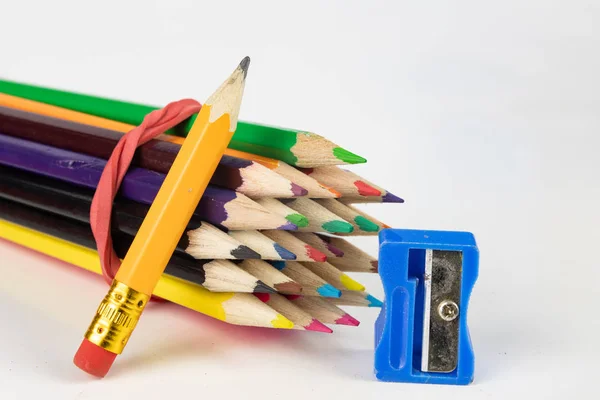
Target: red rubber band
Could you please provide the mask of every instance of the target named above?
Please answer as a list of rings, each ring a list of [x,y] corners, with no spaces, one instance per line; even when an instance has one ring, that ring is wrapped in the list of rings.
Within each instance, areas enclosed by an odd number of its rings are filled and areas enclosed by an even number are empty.
[[[184,99],[169,104],[162,109],[153,111],[146,116],[141,124],[124,135],[115,147],[103,171],[93,198],[90,211],[90,222],[100,258],[103,275],[107,283],[111,284],[120,266],[121,262],[114,249],[111,234],[111,218],[113,201],[135,154],[137,147],[142,145],[200,111],[202,105],[193,99]]]

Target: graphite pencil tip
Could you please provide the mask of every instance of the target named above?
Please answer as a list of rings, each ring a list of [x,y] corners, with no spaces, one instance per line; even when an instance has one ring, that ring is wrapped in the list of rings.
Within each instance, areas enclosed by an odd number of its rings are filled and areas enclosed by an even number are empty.
[[[260,259],[261,255],[252,249],[247,246],[243,245],[241,245],[231,251],[231,255],[237,259]]]
[[[349,151],[345,149],[340,147],[336,147],[333,151],[333,155],[337,158],[345,163],[350,164],[356,164],[365,163],[367,160],[364,158]]]
[[[246,78],[250,63],[250,58],[251,57],[247,56],[240,62],[239,66],[240,70],[241,68],[244,74],[244,78]]]

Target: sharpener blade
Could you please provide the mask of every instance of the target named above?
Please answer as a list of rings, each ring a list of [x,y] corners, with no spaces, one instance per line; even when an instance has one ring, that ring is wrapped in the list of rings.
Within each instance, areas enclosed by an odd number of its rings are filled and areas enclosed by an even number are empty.
[[[421,366],[421,370],[425,372],[436,372],[447,373],[456,370],[458,358],[458,341],[460,312],[459,308],[462,270],[462,251],[451,251],[427,249],[425,256],[424,287],[424,309]]]

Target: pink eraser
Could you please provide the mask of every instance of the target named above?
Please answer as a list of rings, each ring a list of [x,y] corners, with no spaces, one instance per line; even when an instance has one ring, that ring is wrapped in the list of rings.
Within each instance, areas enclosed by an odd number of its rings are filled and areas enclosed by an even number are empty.
[[[81,369],[86,372],[97,377],[103,378],[108,372],[117,356],[118,355],[102,348],[84,338],[73,360],[74,364]]]

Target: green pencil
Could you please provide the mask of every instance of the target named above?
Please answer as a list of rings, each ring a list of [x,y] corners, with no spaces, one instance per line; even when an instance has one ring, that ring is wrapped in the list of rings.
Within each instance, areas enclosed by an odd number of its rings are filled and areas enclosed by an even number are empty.
[[[365,163],[365,159],[335,144],[321,136],[308,132],[239,121],[234,136],[230,143],[230,148],[280,160],[299,167],[317,167],[321,166]],[[49,88],[4,80],[0,80],[0,92],[93,115],[134,125],[140,125],[145,115],[159,107],[138,104]],[[195,120],[195,116],[168,133],[185,136]]]

